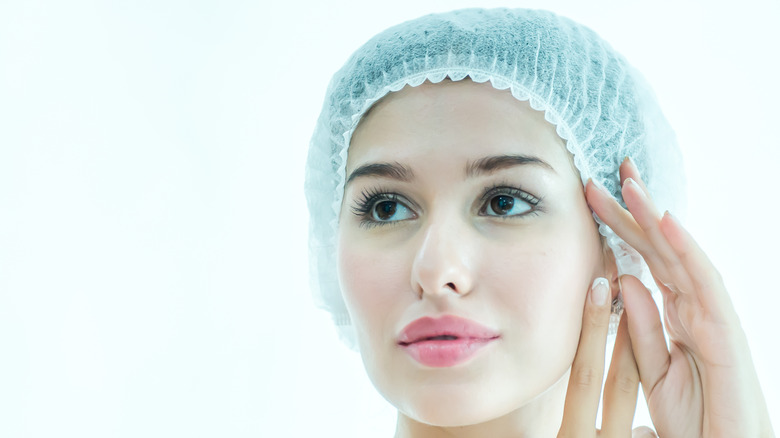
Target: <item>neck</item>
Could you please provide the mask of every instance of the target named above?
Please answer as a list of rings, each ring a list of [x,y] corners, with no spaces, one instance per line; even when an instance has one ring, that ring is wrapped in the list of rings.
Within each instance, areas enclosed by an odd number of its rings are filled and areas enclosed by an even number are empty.
[[[546,391],[522,406],[506,414],[478,424],[452,427],[431,425],[414,420],[399,410],[398,414],[395,438],[481,438],[488,437],[503,438],[534,437],[556,437],[562,420],[564,403],[569,377],[568,371],[562,378]]]

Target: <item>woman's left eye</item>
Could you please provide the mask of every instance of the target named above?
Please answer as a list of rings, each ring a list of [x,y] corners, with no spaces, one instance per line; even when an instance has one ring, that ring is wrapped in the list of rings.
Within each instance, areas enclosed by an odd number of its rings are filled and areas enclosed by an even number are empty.
[[[480,212],[482,215],[503,217],[520,216],[533,211],[539,200],[531,195],[514,188],[498,188],[488,192],[483,198],[486,200]]]

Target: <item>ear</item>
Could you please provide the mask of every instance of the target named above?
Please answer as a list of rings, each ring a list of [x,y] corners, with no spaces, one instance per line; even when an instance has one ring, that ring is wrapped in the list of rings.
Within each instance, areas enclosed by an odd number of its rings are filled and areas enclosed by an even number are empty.
[[[609,280],[612,293],[611,299],[615,300],[620,290],[619,278],[618,271],[614,254],[611,248],[603,241],[603,247],[604,277]]]

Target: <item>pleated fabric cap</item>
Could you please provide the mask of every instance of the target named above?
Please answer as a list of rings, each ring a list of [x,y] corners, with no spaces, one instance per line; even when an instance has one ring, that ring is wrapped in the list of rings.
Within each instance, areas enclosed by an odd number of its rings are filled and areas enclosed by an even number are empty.
[[[658,207],[682,217],[685,204],[684,174],[681,155],[673,131],[663,115],[651,90],[639,72],[592,30],[571,20],[543,10],[513,9],[466,9],[429,15],[394,26],[375,36],[355,52],[331,80],[311,142],[306,167],[305,191],[310,214],[309,245],[310,282],[316,303],[331,313],[342,339],[352,348],[357,348],[356,338],[339,286],[337,267],[337,229],[344,188],[346,159],[351,136],[366,111],[381,98],[406,86],[417,86],[426,81],[437,83],[447,78],[457,82],[467,77],[476,82],[489,82],[495,88],[508,91],[519,100],[529,102],[532,108],[542,111],[564,141],[584,184],[590,177],[602,184],[622,204],[618,168],[627,155],[635,162]],[[599,230],[616,256],[619,273],[635,275],[652,290],[656,288],[642,257],[594,215],[600,225]]]

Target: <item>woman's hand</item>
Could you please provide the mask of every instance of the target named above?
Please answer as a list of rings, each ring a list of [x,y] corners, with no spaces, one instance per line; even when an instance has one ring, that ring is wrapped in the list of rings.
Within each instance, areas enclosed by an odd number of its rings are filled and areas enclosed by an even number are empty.
[[[661,215],[655,207],[631,160],[625,160],[620,169],[622,193],[628,212],[608,193],[590,181],[586,188],[586,198],[593,211],[623,239],[643,256],[663,296],[665,321],[670,340],[669,349],[665,341],[662,323],[652,297],[639,280],[632,276],[622,276],[621,283],[628,333],[652,420],[660,437],[768,437],[773,435],[765,402],[759,384],[745,336],[719,273],[685,229],[668,213]]]
[[[570,437],[574,438],[593,437],[597,436],[601,438],[656,437],[650,429],[640,428],[632,432],[631,428],[635,412],[639,382],[639,376],[629,336],[626,314],[622,317],[619,325],[611,362],[604,389],[601,432],[596,430],[595,426],[603,378],[606,341],[610,319],[611,303],[611,295],[608,281],[602,277],[594,281],[585,304],[582,329],[576,355],[572,365],[565,402],[562,424],[558,434],[559,438]]]

